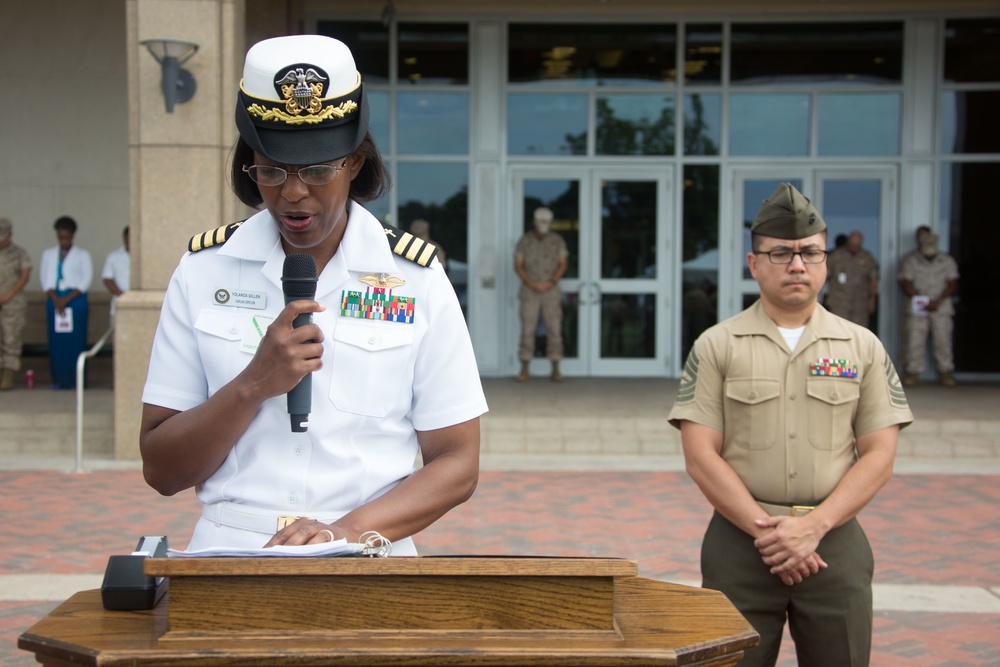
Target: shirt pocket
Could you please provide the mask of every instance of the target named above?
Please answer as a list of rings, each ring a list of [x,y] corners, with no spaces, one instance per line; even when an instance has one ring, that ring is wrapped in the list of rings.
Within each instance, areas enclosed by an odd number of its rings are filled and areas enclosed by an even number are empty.
[[[339,409],[355,414],[380,418],[386,416],[399,398],[404,378],[410,377],[409,359],[413,342],[413,331],[408,327],[395,324],[384,326],[362,325],[348,321],[341,321],[335,328],[330,399]]]
[[[778,439],[780,383],[776,380],[747,378],[749,379],[731,379],[726,382],[725,391],[727,404],[726,413],[732,417],[727,420],[726,428],[731,430],[732,436],[730,441],[733,445],[747,449],[762,450],[771,448]]]
[[[860,394],[860,384],[856,381],[831,378],[815,378],[806,381],[806,391],[808,398],[808,435],[811,446],[819,450],[833,450],[853,441],[853,420]]]
[[[252,358],[250,354],[240,352],[239,347],[247,328],[250,324],[250,316],[236,312],[220,312],[215,309],[206,309],[199,313],[194,325],[197,335],[199,351],[206,375],[210,380],[211,386],[220,386],[234,377],[243,370]]]

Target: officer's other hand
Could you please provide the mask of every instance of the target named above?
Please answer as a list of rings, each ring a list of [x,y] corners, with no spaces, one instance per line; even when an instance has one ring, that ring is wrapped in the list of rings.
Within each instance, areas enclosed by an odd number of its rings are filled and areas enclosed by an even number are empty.
[[[296,300],[287,305],[278,316],[268,327],[251,362],[240,377],[267,398],[286,393],[297,385],[306,374],[317,371],[322,367],[323,341],[324,337],[319,325],[311,323],[295,328],[292,323],[299,314],[321,312],[326,309],[321,303],[309,300]]]
[[[328,542],[334,541],[335,537],[331,526],[309,518],[301,517],[277,532],[262,548],[267,548],[278,545],[295,546]]]
[[[753,541],[765,563],[771,567],[771,573],[779,575],[793,571],[798,565],[815,552],[821,537],[814,529],[814,524],[807,515],[803,517],[771,517],[755,520],[756,525],[761,528],[770,528],[774,529]],[[819,567],[826,567],[825,562]]]
[[[777,576],[788,586],[790,586],[801,583],[808,577],[818,573],[821,569],[825,569],[827,565],[817,553],[813,553],[795,566],[791,571],[778,573]]]

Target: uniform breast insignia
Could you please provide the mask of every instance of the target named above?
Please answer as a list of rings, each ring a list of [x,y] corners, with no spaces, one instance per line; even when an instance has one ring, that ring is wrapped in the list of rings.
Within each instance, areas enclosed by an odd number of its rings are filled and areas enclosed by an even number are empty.
[[[383,222],[382,224],[390,247],[393,253],[412,261],[421,266],[428,267],[438,251],[436,246],[421,239],[410,233]]]
[[[382,274],[366,274],[359,279],[368,286],[365,291],[355,290],[346,290],[342,291],[340,314],[343,316],[370,320],[412,323],[415,311],[415,297],[392,295],[392,288],[406,283],[403,279]]]
[[[847,378],[856,378],[858,374],[857,366],[850,363],[850,360],[838,359],[826,359],[822,358],[809,364],[809,375],[814,376],[842,377]]]
[[[209,247],[224,244],[243,223],[245,221],[240,221],[195,235],[189,240],[188,247],[188,252],[196,252]]]

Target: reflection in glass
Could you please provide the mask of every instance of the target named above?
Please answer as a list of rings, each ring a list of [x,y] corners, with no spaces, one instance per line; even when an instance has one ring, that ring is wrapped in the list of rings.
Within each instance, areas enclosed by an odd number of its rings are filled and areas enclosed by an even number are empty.
[[[467,23],[444,24],[426,23],[401,23],[398,27],[398,78],[400,82],[407,82],[414,85],[425,84],[468,84],[469,37]]]
[[[519,94],[513,93],[508,95],[508,153],[512,155],[586,155],[586,150],[588,122],[587,96],[582,94]]]
[[[579,323],[580,301],[578,293],[564,291],[562,300],[563,318],[563,333],[564,359],[577,359],[579,355]],[[545,339],[536,340],[535,356],[545,358]]]
[[[601,278],[657,278],[657,268],[656,181],[617,181],[607,180],[602,183],[601,192]]]
[[[863,248],[872,253],[878,262],[880,259],[879,239],[881,207],[881,181],[873,180],[824,180],[822,184],[823,190],[823,209],[821,213],[828,228],[828,247],[832,247],[838,235],[861,231],[863,238]]]
[[[898,155],[900,150],[900,93],[854,93],[840,94],[826,93],[818,96],[818,151],[820,155]]]
[[[397,151],[401,154],[467,154],[469,142],[468,93],[432,93],[402,92],[397,94]]]
[[[944,80],[948,82],[964,83],[979,82],[1000,82],[1000,49],[998,49],[998,37],[1000,37],[1000,18],[996,17],[970,19],[954,19],[946,21],[944,55]]]
[[[389,83],[389,30],[379,21],[344,21],[339,19],[334,21],[330,20],[321,20],[317,22],[317,34],[333,37],[343,42],[350,48],[363,80],[366,84]]]
[[[768,23],[733,24],[731,30],[731,53],[730,78],[733,84],[790,84],[817,83],[900,84],[902,79],[903,27],[902,22],[872,22]]]
[[[721,94],[704,94],[698,93],[684,95],[684,127],[683,131],[684,151],[685,155],[719,155],[721,148]]]
[[[719,167],[715,165],[687,165],[684,170],[682,258],[682,359],[686,357],[694,341],[700,333],[717,322],[717,295],[719,263],[718,237],[719,197]]]
[[[803,156],[808,154],[810,99],[809,94],[732,94],[729,99],[730,154],[737,156]]]
[[[1000,125],[996,122],[1000,114],[1000,91],[947,91],[942,94],[942,106],[941,151],[947,153],[963,153],[967,154],[1000,153]]]
[[[597,132],[596,154],[601,155],[672,155],[674,151],[675,95],[654,95],[618,94],[598,96],[596,100]]]
[[[369,104],[370,116],[369,129],[382,155],[388,155],[390,150],[389,100],[389,95],[388,91],[368,90],[366,94]]]
[[[676,79],[676,26],[671,24],[510,24],[508,35],[508,74],[510,83],[559,82],[576,85],[655,84]]]
[[[430,236],[446,253],[449,276],[465,312],[467,307],[468,267],[468,165],[464,163],[454,163],[400,162],[396,186],[398,204],[399,220],[393,224],[407,231],[414,220],[421,219],[428,221],[430,228]]]
[[[655,354],[656,299],[654,294],[606,294],[601,296],[601,358],[653,358]]]
[[[744,258],[752,251],[752,242],[751,227],[763,203],[777,188],[783,182],[790,183],[802,193],[802,179],[762,179],[756,180],[746,179],[743,185],[743,215],[742,219],[743,237],[743,253],[740,257],[743,267],[743,278],[749,280],[753,278]]]
[[[686,83],[709,84],[720,84],[722,72],[722,24],[688,24],[685,28],[685,49],[684,78]]]
[[[553,211],[553,219],[551,231],[559,234],[566,243],[568,252],[567,269],[563,279],[579,279],[579,244],[580,234],[579,181],[571,179],[550,180],[540,179],[526,179],[523,183],[524,194],[523,219],[524,223],[522,233],[533,230],[532,222],[534,210],[542,205]]]

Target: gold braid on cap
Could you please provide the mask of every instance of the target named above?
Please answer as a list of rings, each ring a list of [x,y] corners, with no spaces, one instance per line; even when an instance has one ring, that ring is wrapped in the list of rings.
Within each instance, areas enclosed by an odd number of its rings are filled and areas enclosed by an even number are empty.
[[[246,108],[249,115],[262,121],[272,121],[289,125],[318,124],[328,120],[342,121],[349,115],[357,112],[359,106],[357,100],[360,96],[361,76],[358,71],[355,86],[346,93],[335,97],[320,98],[323,88],[323,81],[313,69],[305,70],[299,68],[289,71],[279,84],[284,99],[279,100],[257,97],[246,90],[241,79],[240,86],[241,93],[247,100],[256,100]]]

